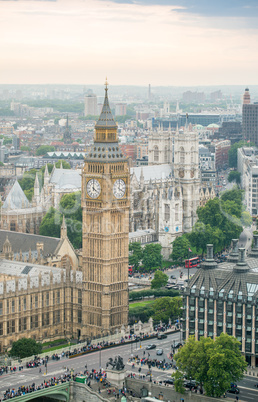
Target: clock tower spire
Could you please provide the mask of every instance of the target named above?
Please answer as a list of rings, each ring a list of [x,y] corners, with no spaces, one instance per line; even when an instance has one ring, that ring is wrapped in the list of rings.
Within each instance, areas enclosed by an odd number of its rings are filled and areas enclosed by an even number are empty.
[[[121,152],[118,142],[117,127],[110,109],[108,97],[108,85],[106,80],[105,87],[105,97],[101,113],[95,127],[94,142],[85,160],[82,176],[83,241],[83,270],[85,291],[82,336],[96,336],[102,334],[112,333],[123,325],[127,325],[128,315],[128,265],[129,209],[129,170],[128,161]]]

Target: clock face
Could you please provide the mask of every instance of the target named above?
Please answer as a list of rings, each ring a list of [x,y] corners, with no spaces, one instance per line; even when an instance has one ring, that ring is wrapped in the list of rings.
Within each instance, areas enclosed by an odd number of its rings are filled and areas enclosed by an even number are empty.
[[[114,184],[113,187],[113,193],[116,198],[119,199],[123,198],[123,197],[125,194],[126,189],[126,185],[123,179],[117,179]]]
[[[88,194],[91,198],[95,199],[99,196],[101,191],[101,187],[99,181],[96,179],[90,179],[87,183],[86,189]]]

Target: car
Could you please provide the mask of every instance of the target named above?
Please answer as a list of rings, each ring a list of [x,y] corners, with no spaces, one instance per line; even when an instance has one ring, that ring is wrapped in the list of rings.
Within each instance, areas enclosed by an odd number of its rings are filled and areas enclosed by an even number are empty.
[[[163,349],[157,349],[156,354],[156,355],[161,356],[163,353]]]
[[[183,346],[183,344],[179,342],[175,343],[173,346],[172,344],[172,348],[176,349]]]
[[[173,385],[174,384],[174,380],[172,378],[170,379],[170,378],[163,381],[164,384]]]
[[[157,339],[166,339],[167,337],[167,335],[166,334],[159,333],[158,332]]]
[[[235,387],[232,387],[228,390],[226,391],[229,393],[239,394],[240,392],[239,388]]]
[[[146,350],[149,350],[157,348],[156,347],[156,345],[154,344],[149,344],[151,345],[147,345]]]
[[[170,278],[173,279],[177,279],[175,275],[171,275]]]
[[[188,381],[184,382],[184,386],[187,388],[197,387],[196,386],[196,381],[194,380],[190,380],[192,381]]]

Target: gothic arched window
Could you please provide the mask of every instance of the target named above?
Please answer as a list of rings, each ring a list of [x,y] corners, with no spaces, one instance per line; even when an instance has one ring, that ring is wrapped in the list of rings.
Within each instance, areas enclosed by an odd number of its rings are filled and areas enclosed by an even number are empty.
[[[165,211],[164,216],[164,220],[167,221],[170,219],[170,208],[169,204],[165,204],[165,209],[164,213]]]
[[[154,161],[157,162],[159,161],[159,150],[158,146],[154,146]]]
[[[185,162],[185,152],[183,147],[180,147],[180,151],[179,149],[180,153],[180,164],[184,164]]]

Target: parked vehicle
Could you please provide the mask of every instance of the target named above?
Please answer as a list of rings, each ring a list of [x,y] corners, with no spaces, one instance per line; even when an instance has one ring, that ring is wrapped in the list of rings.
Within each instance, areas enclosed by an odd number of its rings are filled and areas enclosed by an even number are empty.
[[[239,394],[240,392],[239,388],[235,387],[232,387],[228,390],[227,391],[228,393]]]

